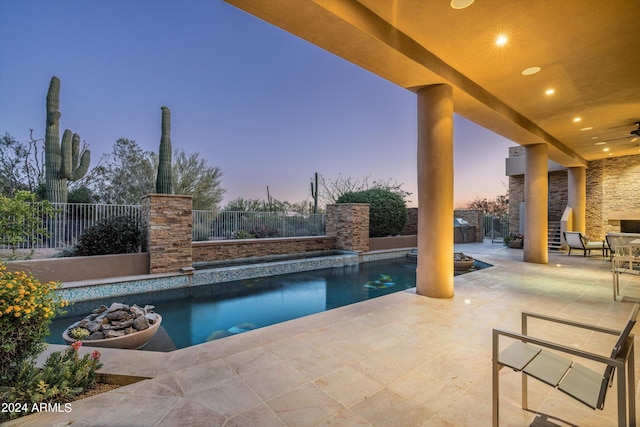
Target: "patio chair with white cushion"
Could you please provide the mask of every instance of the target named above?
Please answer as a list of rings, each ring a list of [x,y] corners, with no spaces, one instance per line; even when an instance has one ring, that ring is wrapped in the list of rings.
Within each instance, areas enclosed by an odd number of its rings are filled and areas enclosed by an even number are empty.
[[[584,235],[580,232],[571,231],[563,232],[564,239],[567,244],[569,248],[568,256],[570,255],[572,249],[583,250],[583,256],[590,255],[590,250],[602,250],[602,256],[605,257],[608,249],[607,245],[604,241],[594,242],[590,241],[589,238]]]
[[[636,322],[640,304],[635,304],[622,331],[615,330],[554,317],[526,312],[522,312],[522,334],[493,328],[493,426],[499,426],[499,370],[506,366],[522,373],[522,408],[527,410],[527,376],[531,376],[563,392],[592,409],[603,409],[607,390],[612,384],[616,367],[618,426],[636,426],[634,354],[634,337],[631,331]],[[612,335],[619,336],[609,357],[581,350],[574,347],[539,339],[527,334],[527,322],[528,318],[533,318]],[[579,358],[597,362],[605,366],[603,370],[597,371],[580,364],[573,360]],[[500,345],[499,338],[513,339],[512,343],[503,351],[499,352]],[[558,353],[573,356],[572,360]]]

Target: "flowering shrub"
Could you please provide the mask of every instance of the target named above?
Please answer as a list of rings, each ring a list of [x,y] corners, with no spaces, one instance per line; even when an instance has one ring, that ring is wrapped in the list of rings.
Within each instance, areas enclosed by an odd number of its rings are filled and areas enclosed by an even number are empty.
[[[23,361],[37,356],[45,347],[43,338],[50,333],[48,328],[52,318],[68,303],[59,296],[55,291],[60,285],[53,282],[43,284],[28,273],[22,271],[14,272],[7,272],[5,264],[0,264],[0,386],[7,385],[14,380]]]
[[[35,357],[45,349],[44,337],[49,334],[49,326],[51,319],[69,303],[62,299],[56,290],[60,285],[54,282],[42,283],[26,272],[7,272],[5,264],[0,264],[0,402],[18,402],[26,406],[14,407],[17,411],[42,402],[54,403],[68,401],[95,383],[95,371],[101,367],[99,350],[79,358],[78,351],[83,342],[77,341],[63,352],[55,352],[50,355],[42,368],[36,367]],[[28,412],[0,412],[0,422],[15,416],[29,413]]]
[[[100,361],[100,352],[95,350],[80,357],[78,351],[82,345],[82,341],[76,341],[63,352],[55,352],[50,355],[41,369],[37,368],[33,359],[22,360],[15,382],[8,386],[0,387],[2,402],[19,402],[28,409],[43,402],[52,403],[63,403],[71,400],[86,389],[94,385],[96,372],[102,365]],[[8,413],[0,413],[0,421],[28,413],[29,411]]]

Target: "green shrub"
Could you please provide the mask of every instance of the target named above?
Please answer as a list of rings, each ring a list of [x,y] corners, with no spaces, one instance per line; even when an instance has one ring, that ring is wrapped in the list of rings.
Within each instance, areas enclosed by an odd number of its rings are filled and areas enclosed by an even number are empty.
[[[244,230],[238,230],[234,232],[234,238],[237,239],[251,239],[256,238],[256,236]]]
[[[104,219],[83,232],[71,253],[75,256],[88,256],[110,254],[137,253],[143,244],[144,235],[134,218],[126,216],[118,216]]]
[[[29,274],[23,271],[13,272],[6,271],[6,267],[0,262],[0,386],[6,386],[14,381],[23,361],[37,356],[45,347],[43,338],[49,334],[49,325],[53,317],[67,304],[55,290],[60,286],[53,282],[43,284]]]
[[[253,235],[257,238],[265,238],[278,237],[280,234],[278,229],[272,226],[265,224],[253,228],[249,233]]]
[[[407,210],[405,202],[401,195],[384,189],[370,189],[365,191],[355,192],[349,192],[344,194],[338,198],[337,203],[365,203],[369,204],[369,237],[382,237],[398,235],[405,226],[407,219]]]

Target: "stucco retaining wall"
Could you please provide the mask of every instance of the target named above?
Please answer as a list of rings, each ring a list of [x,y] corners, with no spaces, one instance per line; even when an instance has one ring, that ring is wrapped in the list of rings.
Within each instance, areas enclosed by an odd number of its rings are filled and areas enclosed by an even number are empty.
[[[28,271],[41,282],[57,281],[62,282],[69,282],[82,280],[105,279],[117,277],[149,274],[149,253],[136,253],[134,254],[104,255],[85,257],[52,258],[33,260],[10,261],[6,264],[9,271]]]

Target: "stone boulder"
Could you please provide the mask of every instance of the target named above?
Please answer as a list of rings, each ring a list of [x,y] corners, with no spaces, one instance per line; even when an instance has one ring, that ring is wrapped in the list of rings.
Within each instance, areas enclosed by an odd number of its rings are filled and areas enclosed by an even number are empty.
[[[70,337],[87,341],[118,337],[130,334],[147,329],[157,321],[156,315],[153,311],[155,307],[151,305],[146,305],[142,307],[135,305],[130,306],[125,304],[114,302],[109,308],[103,305],[93,310],[91,314],[67,328]]]

